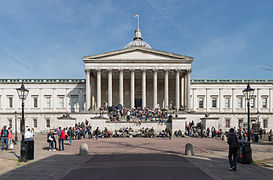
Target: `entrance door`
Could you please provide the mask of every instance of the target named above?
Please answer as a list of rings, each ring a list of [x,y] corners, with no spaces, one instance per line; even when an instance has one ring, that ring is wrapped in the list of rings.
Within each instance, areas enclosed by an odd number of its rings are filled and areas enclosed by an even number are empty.
[[[135,99],[135,107],[137,108],[138,107],[142,107],[142,99]]]

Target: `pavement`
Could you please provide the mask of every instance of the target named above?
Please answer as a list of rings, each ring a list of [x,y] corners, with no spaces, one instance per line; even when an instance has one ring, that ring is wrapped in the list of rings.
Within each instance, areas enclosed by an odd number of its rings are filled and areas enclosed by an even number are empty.
[[[228,148],[227,143],[219,139],[203,138],[174,138],[171,140],[165,140],[161,138],[113,138],[96,140],[92,139],[75,140],[71,145],[65,145],[65,151],[57,152],[50,152],[47,150],[48,146],[45,135],[37,135],[35,138],[35,159],[26,163],[21,163],[17,162],[16,158],[19,154],[19,145],[16,145],[14,150],[4,151],[0,151],[0,180],[10,179],[11,180],[39,180],[47,179],[51,180],[88,179],[147,179],[238,179],[273,179],[273,173],[272,169],[255,165],[250,165],[238,164],[237,172],[229,171],[229,167],[227,158]],[[256,143],[252,144],[253,156],[253,160],[258,162],[267,159],[273,159],[273,143]],[[83,157],[78,155],[80,143],[87,143],[89,150],[89,156]],[[186,142],[194,145],[194,156],[188,156],[184,155]]]

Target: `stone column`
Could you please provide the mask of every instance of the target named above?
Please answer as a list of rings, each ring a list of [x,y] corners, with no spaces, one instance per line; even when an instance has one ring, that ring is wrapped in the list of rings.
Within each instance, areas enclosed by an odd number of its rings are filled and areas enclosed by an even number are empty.
[[[184,88],[185,84],[184,81],[185,81],[183,72],[182,74],[181,77],[182,75],[181,80],[181,104],[184,108],[185,106],[184,100],[185,98],[184,94],[185,90]]]
[[[101,71],[99,68],[97,71],[97,108],[99,109],[101,106]]]
[[[208,93],[208,88],[206,88],[206,114],[208,111],[208,98],[209,100]]]
[[[195,99],[195,88],[193,88],[192,91],[192,108],[194,112],[196,110]],[[197,107],[198,109],[198,105],[199,105],[197,101]]]
[[[187,104],[186,105],[189,110],[190,108],[190,84],[191,76],[191,72],[190,68],[187,72],[187,88],[186,86],[187,90],[186,91],[187,95],[186,93],[187,99]]]
[[[79,105],[79,112],[81,112],[84,108],[84,103],[83,90],[81,87],[79,90],[80,91],[79,100],[78,99],[79,103],[78,102]]]
[[[235,107],[235,91],[234,93],[235,89],[236,88],[232,88],[232,112],[236,112]]]
[[[120,69],[119,74],[119,102],[123,107],[123,69]]]
[[[157,105],[157,70],[155,69],[153,73],[153,94],[154,92],[153,101],[153,107],[155,108]]]
[[[221,105],[222,101],[222,88],[219,88],[219,112],[223,111],[222,110],[222,103]]]
[[[169,106],[168,101],[168,71],[170,70],[165,69],[164,72],[164,78],[165,76],[164,85],[164,108],[168,108],[168,104]]]
[[[180,87],[179,88],[180,84],[179,86],[180,82],[179,84],[180,78],[180,70],[177,69],[176,72],[176,109],[179,110],[180,104],[180,99],[179,95],[180,95],[179,91]]]
[[[269,112],[272,113],[273,111],[272,103],[273,105],[272,100],[273,91],[272,93],[273,89],[271,88],[269,88]]]
[[[90,73],[91,77],[90,76],[91,84],[91,94],[90,92],[91,96],[91,107],[94,111],[95,107],[95,77],[93,72]]]
[[[146,71],[144,68],[142,71],[142,108],[144,109],[146,106]]]
[[[257,104],[257,111],[260,111],[260,88],[257,88],[257,100],[256,98]]]
[[[131,97],[131,107],[132,109],[135,105],[135,71],[133,70],[131,70],[131,85],[130,89]]]
[[[89,69],[85,71],[86,73],[86,110],[88,110],[91,106],[91,93],[90,78],[90,71]]]
[[[112,69],[109,69],[108,72],[108,105],[111,106],[112,106]]]

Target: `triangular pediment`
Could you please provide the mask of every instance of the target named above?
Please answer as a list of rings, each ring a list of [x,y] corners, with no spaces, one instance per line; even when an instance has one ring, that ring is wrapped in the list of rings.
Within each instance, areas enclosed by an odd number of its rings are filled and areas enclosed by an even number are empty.
[[[108,60],[121,60],[119,61],[127,60],[125,61],[132,60],[167,60],[184,60],[193,61],[192,57],[180,55],[152,49],[137,47],[133,47],[135,48],[131,48],[114,51],[90,56],[87,56],[83,57],[84,62],[85,61]]]

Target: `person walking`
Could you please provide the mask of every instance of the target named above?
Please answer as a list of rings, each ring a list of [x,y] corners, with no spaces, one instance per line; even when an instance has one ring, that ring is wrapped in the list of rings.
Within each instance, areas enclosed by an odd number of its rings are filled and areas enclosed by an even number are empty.
[[[98,139],[100,131],[99,132],[99,127],[97,127],[95,131],[95,133],[96,141]]]
[[[236,135],[236,133],[235,133],[233,128],[232,127],[229,131],[227,143],[229,144],[229,152],[228,156],[230,167],[230,171],[236,171],[237,165],[237,154],[239,147],[238,139]]]
[[[64,149],[64,144],[65,134],[61,128],[60,126],[58,132],[57,130],[58,139],[59,147],[59,151],[65,150]]]
[[[73,132],[71,127],[70,126],[67,132],[67,134],[69,139],[69,143],[71,146],[72,142]]]
[[[8,150],[8,140],[9,132],[6,128],[6,126],[4,126],[1,132],[2,146],[1,150],[4,150],[4,144],[6,144],[6,150]]]
[[[8,135],[8,139],[9,149],[13,149],[14,147],[12,133],[12,129],[10,126],[8,129],[9,134]]]

